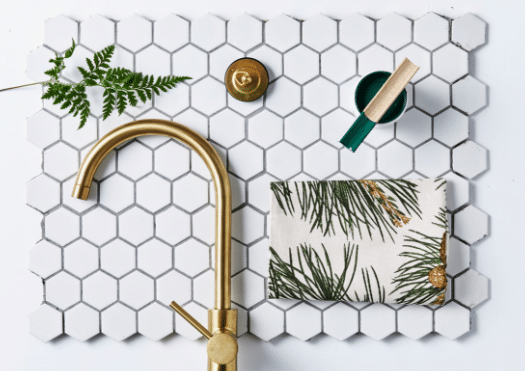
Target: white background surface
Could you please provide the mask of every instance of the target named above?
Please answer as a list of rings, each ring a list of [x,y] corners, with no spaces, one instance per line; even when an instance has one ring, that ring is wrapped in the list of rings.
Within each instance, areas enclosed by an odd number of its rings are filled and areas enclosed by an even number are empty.
[[[44,20],[60,13],[81,21],[97,13],[117,20],[134,13],[156,20],[171,11],[192,20],[208,11],[229,20],[244,11],[264,20],[283,12],[303,20],[319,12],[340,19],[356,11],[377,19],[393,11],[415,19],[431,10],[453,18],[470,11],[489,23],[489,43],[474,53],[474,75],[490,87],[490,106],[474,117],[473,138],[490,150],[490,171],[476,180],[473,203],[491,216],[491,235],[474,247],[471,253],[475,269],[491,279],[491,299],[475,309],[472,332],[454,342],[439,336],[431,336],[418,343],[398,335],[380,343],[360,335],[342,343],[321,335],[306,344],[286,335],[267,344],[247,334],[240,341],[239,370],[376,370],[380,369],[431,370],[518,370],[524,367],[525,298],[523,292],[525,245],[522,237],[525,176],[522,145],[525,132],[522,111],[525,95],[522,88],[525,51],[523,46],[525,2],[518,0],[413,1],[391,0],[300,1],[270,0],[253,2],[230,0],[209,1],[143,0],[116,1],[112,0],[0,0],[0,88],[30,82],[25,75],[26,54],[43,43]],[[102,337],[84,344],[66,337],[44,344],[28,334],[27,314],[39,306],[42,290],[40,280],[26,269],[26,252],[40,237],[39,214],[26,207],[25,182],[40,172],[40,151],[25,142],[25,119],[42,107],[40,87],[35,87],[0,93],[0,204],[2,208],[0,215],[0,369],[8,371],[27,370],[53,371],[78,370],[206,370],[205,341],[191,342],[178,335],[158,344],[140,336],[121,343]]]

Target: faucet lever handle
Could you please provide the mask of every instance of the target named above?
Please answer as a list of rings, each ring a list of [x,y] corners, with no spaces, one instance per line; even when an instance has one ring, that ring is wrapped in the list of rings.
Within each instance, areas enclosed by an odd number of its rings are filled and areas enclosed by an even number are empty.
[[[170,307],[174,310],[183,318],[187,321],[198,331],[205,337],[209,340],[213,337],[213,334],[205,327],[192,316],[178,304],[174,301],[172,301],[170,305]]]

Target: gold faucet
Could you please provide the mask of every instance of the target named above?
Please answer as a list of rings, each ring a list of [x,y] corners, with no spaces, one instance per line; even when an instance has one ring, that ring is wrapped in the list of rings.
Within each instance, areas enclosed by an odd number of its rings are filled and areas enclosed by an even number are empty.
[[[94,175],[101,162],[110,151],[123,142],[144,135],[159,135],[171,137],[180,141],[192,149],[203,159],[211,174],[215,187],[216,200],[215,279],[215,308],[208,311],[208,329],[201,324],[175,302],[170,303],[170,307],[208,339],[207,347],[208,359],[208,370],[236,371],[237,367],[237,357],[238,347],[236,338],[237,322],[237,309],[231,309],[231,190],[227,172],[219,156],[212,146],[201,136],[187,127],[180,124],[164,120],[154,119],[145,119],[123,125],[109,132],[96,143],[86,156],[79,170],[73,191],[72,196],[83,200],[87,200]]]

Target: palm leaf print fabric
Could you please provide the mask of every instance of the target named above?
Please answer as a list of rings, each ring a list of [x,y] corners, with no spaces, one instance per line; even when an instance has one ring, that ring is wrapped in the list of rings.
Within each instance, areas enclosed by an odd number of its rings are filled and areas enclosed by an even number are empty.
[[[353,301],[407,304],[439,305],[444,303],[447,286],[446,271],[448,236],[446,212],[446,179],[425,179],[395,180],[362,180],[279,182],[271,182],[270,243],[270,257],[268,287],[268,298],[311,300]]]

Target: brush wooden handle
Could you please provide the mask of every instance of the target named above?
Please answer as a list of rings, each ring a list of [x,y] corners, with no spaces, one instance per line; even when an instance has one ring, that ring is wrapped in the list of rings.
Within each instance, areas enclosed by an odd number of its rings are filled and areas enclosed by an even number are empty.
[[[409,59],[405,58],[386,81],[374,97],[365,108],[363,112],[369,120],[377,123],[390,107],[409,82],[419,69],[419,67],[412,63]]]

